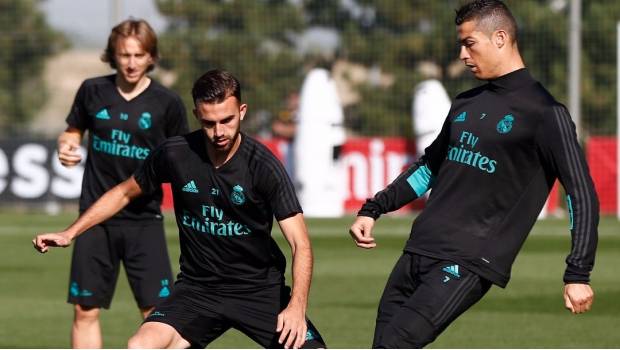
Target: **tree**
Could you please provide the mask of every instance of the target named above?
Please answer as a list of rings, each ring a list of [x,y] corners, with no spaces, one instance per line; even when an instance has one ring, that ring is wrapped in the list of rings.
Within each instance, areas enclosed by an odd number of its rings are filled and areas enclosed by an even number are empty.
[[[613,0],[601,0],[597,1],[583,1],[582,31],[582,42],[583,42],[581,75],[582,79],[582,118],[585,131],[591,134],[603,134],[607,135],[616,133],[617,83],[617,23],[620,16],[620,2]]]
[[[409,136],[411,128],[410,121],[410,106],[412,88],[421,78],[416,68],[421,61],[433,61],[444,71],[443,81],[452,98],[460,92],[480,84],[466,70],[453,68],[463,66],[458,60],[458,46],[454,22],[454,11],[463,1],[451,0],[436,1],[414,0],[410,1],[388,0],[357,0],[358,8],[343,14],[341,9],[321,7],[322,0],[306,0],[306,11],[311,12],[310,18],[322,25],[337,28],[343,35],[343,55],[348,60],[373,67],[394,77],[394,83],[389,86],[366,84],[358,87],[363,96],[352,112],[357,119],[358,133],[372,135],[383,129],[385,135]],[[612,0],[583,1],[582,66],[582,125],[587,134],[608,134],[614,132],[616,91],[611,87],[615,86],[616,73],[616,22],[620,15],[620,2]],[[546,0],[505,0],[519,23],[519,45],[527,66],[535,77],[562,103],[567,103],[567,89],[568,21],[569,2],[564,3]],[[357,16],[350,14],[357,11]]]
[[[37,7],[38,1],[34,0],[15,1],[11,0],[0,0],[0,126],[5,134],[16,134],[32,118],[35,111],[45,102],[46,94],[41,75],[45,58],[67,44],[61,35],[53,31],[46,22],[44,17]]]
[[[358,87],[362,95],[361,102],[352,108],[351,113],[357,118],[358,132],[367,135],[376,135],[378,130],[382,130],[384,135],[411,136],[412,132],[411,117],[411,98],[414,85],[422,79],[417,68],[421,61],[431,61],[437,64],[445,73],[456,58],[456,37],[453,21],[454,12],[447,10],[456,7],[457,1],[448,0],[440,1],[358,0],[359,8],[350,10],[354,15],[340,17],[340,22],[332,24],[341,29],[343,36],[342,56],[349,61],[361,63],[393,77],[393,84],[386,86],[369,82]],[[448,88],[453,91],[462,85],[463,78],[450,80]],[[308,3],[320,3],[320,0],[309,0]]]
[[[432,62],[442,69],[443,75],[442,80],[452,98],[460,92],[481,84],[473,78],[458,59],[459,47],[454,21],[455,11],[463,2],[456,0],[430,1],[422,0],[401,1],[397,0],[358,0],[356,2],[366,15],[338,17],[339,22],[330,23],[343,33],[343,53],[347,60],[358,62],[370,67],[374,67],[394,77],[393,84],[388,86],[368,84],[358,87],[363,96],[353,112],[359,120],[359,133],[371,135],[382,129],[386,135],[410,136],[412,130],[410,113],[412,89],[423,78],[417,68],[421,62]],[[561,100],[566,97],[566,26],[565,13],[554,12],[548,1],[536,0],[507,0],[507,4],[512,10],[520,25],[520,47],[530,69],[534,75]],[[324,23],[326,19],[336,20],[321,14],[320,0],[307,0],[309,10],[316,9],[314,17]]]
[[[332,28],[340,34],[339,60],[364,65],[369,70],[391,77],[389,84],[379,84],[371,79],[353,86],[362,97],[346,111],[347,126],[355,132],[362,135],[411,136],[411,108],[412,88],[423,79],[418,69],[420,62],[434,62],[443,73],[442,80],[451,96],[483,83],[475,80],[458,59],[459,47],[454,20],[455,10],[462,4],[463,0],[341,0],[337,1],[311,0],[158,0],[160,9],[172,22],[162,39],[163,53],[175,53],[163,61],[164,66],[174,69],[179,74],[175,87],[189,102],[189,92],[194,79],[209,68],[220,67],[233,71],[242,81],[249,106],[272,115],[281,107],[286,96],[300,88],[305,66],[310,63],[311,57],[300,54],[296,47],[295,37],[309,28],[318,26]],[[615,24],[620,15],[620,2],[612,0],[583,1],[582,102],[582,124],[587,133],[608,133],[613,130],[615,111],[615,90],[608,88],[616,83]],[[545,0],[505,0],[519,24],[519,46],[527,66],[535,77],[562,103],[567,103],[568,2]]]
[[[188,105],[192,105],[190,93],[194,80],[208,70],[215,68],[225,69],[232,72],[241,82],[243,97],[250,107],[244,127],[251,132],[258,132],[266,125],[270,115],[277,113],[287,95],[298,90],[302,80],[302,60],[295,50],[294,35],[302,26],[302,14],[298,7],[286,0],[242,0],[238,1],[194,0],[179,1],[171,0],[158,0],[157,4],[162,14],[168,17],[170,24],[168,29],[161,37],[162,52],[170,54],[162,59],[161,63],[164,68],[172,69],[179,75],[173,87],[184,99]]]

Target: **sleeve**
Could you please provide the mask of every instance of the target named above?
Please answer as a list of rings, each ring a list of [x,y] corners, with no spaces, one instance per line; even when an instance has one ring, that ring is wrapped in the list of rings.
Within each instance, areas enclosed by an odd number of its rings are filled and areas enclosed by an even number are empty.
[[[89,129],[91,121],[86,108],[86,97],[87,93],[85,83],[82,83],[76,94],[74,101],[68,115],[65,120],[68,126],[76,128],[83,131]]]
[[[295,189],[293,184],[281,163],[270,153],[270,157],[261,162],[260,170],[257,174],[258,185],[261,192],[272,209],[274,216],[278,222],[303,211],[296,195]]]
[[[570,253],[566,259],[567,265],[564,276],[564,283],[577,282],[588,283],[590,274],[593,267],[598,238],[599,203],[583,152],[578,142],[574,124],[565,106],[557,105],[552,108],[548,116],[544,119],[543,126],[537,136],[539,145],[546,168],[559,179],[565,190],[569,215],[572,244]]]
[[[167,121],[167,125],[166,129],[167,137],[180,136],[189,133],[188,121],[187,120],[186,110],[182,101],[179,96],[175,94],[175,98],[168,108],[167,115],[166,114]]]
[[[165,142],[157,148],[148,156],[140,167],[135,171],[133,175],[144,194],[151,194],[161,189],[161,184],[163,183],[170,182],[169,169],[168,163],[165,156],[165,147],[166,142]]]
[[[381,215],[398,209],[420,197],[432,187],[439,172],[439,170],[446,156],[449,142],[450,128],[449,118],[446,118],[440,133],[430,146],[426,148],[423,156],[415,163],[402,173],[390,184],[383,190],[379,192],[372,198],[367,200],[358,213],[358,216],[366,216],[371,217],[376,220]]]

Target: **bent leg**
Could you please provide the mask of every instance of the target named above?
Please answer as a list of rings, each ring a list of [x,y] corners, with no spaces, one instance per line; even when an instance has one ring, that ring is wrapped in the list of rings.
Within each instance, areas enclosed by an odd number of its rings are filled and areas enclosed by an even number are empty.
[[[102,338],[99,320],[100,307],[90,307],[79,305],[74,305],[74,321],[73,319],[71,338],[72,348],[102,348]]]
[[[374,347],[381,348],[420,348],[429,344],[459,316],[482,298],[490,288],[491,282],[460,266],[451,262],[421,257],[419,274],[420,284],[409,298],[392,317],[375,339]]]
[[[434,326],[424,317],[415,311],[411,310],[404,310],[397,315],[392,321],[384,327],[380,339],[375,338],[375,342],[372,348],[388,348],[392,349],[401,348],[417,349],[421,348],[435,340],[439,333],[436,331]]]
[[[141,225],[123,227],[120,231],[124,236],[124,252],[122,259],[131,289],[138,305],[142,310],[158,305],[169,297],[173,289],[173,276],[166,244],[163,223],[159,221],[145,223]]]
[[[409,299],[416,289],[415,274],[418,257],[409,253],[404,253],[399,259],[393,269],[389,277],[383,292],[379,305],[377,314],[373,344],[373,348],[378,347],[385,328],[400,311],[402,307]]]
[[[277,285],[257,291],[240,294],[234,294],[228,295],[222,301],[233,326],[235,328],[245,334],[262,347],[270,349],[282,349],[285,344],[278,343],[281,333],[276,331],[278,315],[287,307],[290,300],[291,289],[283,285]],[[306,316],[306,321],[307,329],[304,335],[304,342],[301,348],[306,349],[326,348],[325,342],[317,329]]]
[[[120,262],[111,244],[105,227],[99,225],[89,229],[86,233],[77,238],[73,249],[69,289],[68,302],[74,305],[74,317],[71,334],[71,340],[73,348],[102,348],[102,336],[99,319],[100,308],[109,308],[117,279]]]
[[[156,348],[163,347],[180,348],[184,347],[203,348],[230,328],[229,324],[225,316],[226,310],[222,306],[221,298],[216,294],[208,292],[201,286],[185,280],[181,280],[176,283],[171,295],[155,308],[146,318],[139,330],[130,340],[128,346],[132,348]]]
[[[172,348],[177,349],[190,347],[190,342],[185,339],[171,326],[167,324],[158,322],[145,322],[138,330],[128,341],[128,348],[132,349],[155,348]]]

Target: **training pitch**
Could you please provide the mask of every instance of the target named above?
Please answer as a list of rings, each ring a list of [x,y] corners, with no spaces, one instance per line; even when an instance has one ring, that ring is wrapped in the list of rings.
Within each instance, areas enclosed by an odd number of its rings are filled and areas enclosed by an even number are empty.
[[[570,249],[568,219],[551,219],[538,222],[513,266],[512,279],[505,290],[494,286],[487,296],[450,326],[430,347],[439,348],[616,348],[620,346],[620,333],[618,329],[620,317],[620,224],[615,218],[602,218],[599,228],[600,236],[595,268],[592,277],[595,299],[592,311],[581,315],[572,315],[564,309],[562,296],[564,260]],[[371,346],[377,304],[388,275],[403,247],[409,232],[411,217],[382,217],[374,228],[378,247],[373,250],[363,250],[355,247],[347,232],[353,217],[339,219],[310,219],[308,224],[314,248],[315,264],[308,314],[331,348],[367,348]],[[73,309],[66,302],[71,249],[55,249],[43,256],[32,248],[31,240],[35,234],[63,229],[76,217],[74,213],[55,216],[8,213],[0,214],[0,274],[1,278],[0,299],[0,348],[66,348],[70,346],[69,335]],[[125,348],[127,340],[139,326],[140,318],[122,270],[111,308],[103,311],[101,319],[105,348]],[[236,331],[230,331],[209,346],[215,348],[257,348],[256,344]],[[173,268],[178,271],[179,245],[173,215],[168,213],[166,221],[167,235]],[[288,257],[290,250],[276,227],[273,234]]]

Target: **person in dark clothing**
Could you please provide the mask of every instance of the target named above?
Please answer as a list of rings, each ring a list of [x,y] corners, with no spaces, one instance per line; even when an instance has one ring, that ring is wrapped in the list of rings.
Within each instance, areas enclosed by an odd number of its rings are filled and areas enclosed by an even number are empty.
[[[149,77],[147,73],[154,69],[159,57],[156,34],[146,21],[132,19],[121,22],[111,30],[102,60],[116,70],[115,74],[88,79],[80,86],[66,121],[68,128],[58,137],[58,158],[64,166],[76,166],[82,159],[80,147],[84,134],[88,132],[88,156],[85,164],[80,201],[80,214],[84,211],[108,190],[128,178],[157,146],[167,138],[188,133],[188,125],[184,106],[179,96]],[[73,250],[70,276],[68,302],[75,305],[71,339],[73,348],[99,348],[103,345],[99,321],[100,309],[110,307],[122,261],[142,317],[146,317],[156,304],[168,296],[172,283],[172,273],[167,250],[161,210],[162,191],[159,189],[135,202],[108,220],[91,228],[90,233],[77,240]]]
[[[422,158],[364,204],[349,231],[359,248],[376,247],[372,232],[373,225],[380,215],[397,209],[421,196],[432,186],[432,191],[425,208],[414,222],[402,255],[389,278],[379,305],[373,344],[375,348],[418,348],[431,343],[452,321],[482,298],[493,284],[504,288],[509,281],[511,267],[523,243],[533,226],[555,180],[559,179],[566,190],[572,245],[563,279],[565,305],[573,314],[589,311],[593,301],[593,291],[589,284],[597,243],[598,201],[583,153],[578,143],[574,125],[568,112],[526,69],[517,47],[517,25],[508,8],[499,0],[475,0],[458,9],[455,20],[460,41],[460,58],[476,77],[486,84],[460,94],[455,99],[438,137],[426,150]]]
[[[301,209],[291,181],[282,165],[265,146],[240,131],[240,125],[247,111],[247,105],[241,102],[241,89],[238,80],[229,73],[221,70],[211,70],[197,80],[192,91],[195,106],[194,114],[201,126],[198,131],[168,139],[149,156],[133,176],[107,192],[64,232],[39,235],[34,240],[35,248],[42,253],[55,246],[66,246],[85,230],[114,214],[132,201],[155,192],[166,182],[171,183],[177,224],[181,243],[180,273],[170,296],[155,308],[129,342],[129,348],[171,348],[204,347],[231,328],[238,329],[262,346],[268,348],[324,348],[325,344],[317,330],[306,317],[307,300],[311,281],[313,261],[311,246]],[[271,235],[274,216],[291,248],[293,285],[292,290],[285,285],[284,276],[287,261]]]

